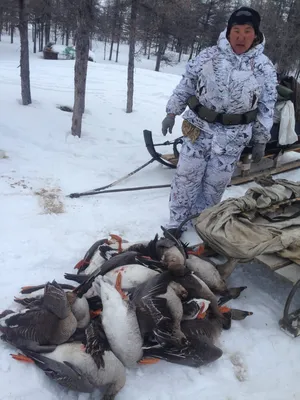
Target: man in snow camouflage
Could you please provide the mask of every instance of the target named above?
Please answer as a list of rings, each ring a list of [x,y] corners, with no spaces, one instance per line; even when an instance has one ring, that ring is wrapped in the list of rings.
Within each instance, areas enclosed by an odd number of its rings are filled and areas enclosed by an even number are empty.
[[[188,217],[220,202],[223,194],[230,181],[236,165],[245,146],[249,144],[253,145],[252,156],[253,163],[260,161],[264,154],[266,144],[270,138],[275,103],[277,98],[277,78],[275,69],[271,61],[263,54],[265,42],[264,35],[259,31],[260,17],[259,12],[247,7],[241,7],[230,16],[227,27],[220,35],[217,45],[205,49],[196,57],[187,64],[186,71],[169,100],[166,107],[167,115],[162,123],[162,132],[165,136],[169,130],[171,134],[176,115],[182,114],[188,104],[189,108],[183,114],[182,132],[184,137],[176,172],[172,182],[169,205],[170,209],[170,220],[167,227],[170,232],[174,233],[179,224]]]

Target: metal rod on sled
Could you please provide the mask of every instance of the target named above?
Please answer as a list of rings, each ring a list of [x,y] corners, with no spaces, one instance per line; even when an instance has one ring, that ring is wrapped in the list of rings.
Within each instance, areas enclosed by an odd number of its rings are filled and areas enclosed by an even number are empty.
[[[119,179],[107,185],[91,190],[83,192],[73,193],[72,193],[66,196],[68,197],[73,198],[78,198],[82,196],[97,194],[102,191],[109,188],[114,186],[133,175],[150,164],[156,159],[152,158],[146,163],[142,165],[133,171]]]

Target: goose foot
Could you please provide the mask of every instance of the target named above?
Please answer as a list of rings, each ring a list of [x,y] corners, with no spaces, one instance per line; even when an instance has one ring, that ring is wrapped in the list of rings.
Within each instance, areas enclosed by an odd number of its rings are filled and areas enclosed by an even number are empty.
[[[112,240],[109,240],[109,244],[112,244],[116,242],[118,243],[118,253],[121,253],[123,251],[122,246],[122,242],[123,242],[122,238],[118,235],[114,234],[109,234]]]
[[[127,295],[123,292],[122,287],[122,274],[123,273],[119,272],[116,279],[115,287],[117,291],[118,291],[121,296],[123,300],[127,299]]]
[[[34,361],[30,358],[26,356],[19,353],[17,354],[11,354],[12,358],[18,361],[21,361],[29,363],[34,363]]]
[[[141,359],[138,363],[138,364],[143,365],[150,365],[155,364],[161,360],[157,358],[143,358],[145,359]]]

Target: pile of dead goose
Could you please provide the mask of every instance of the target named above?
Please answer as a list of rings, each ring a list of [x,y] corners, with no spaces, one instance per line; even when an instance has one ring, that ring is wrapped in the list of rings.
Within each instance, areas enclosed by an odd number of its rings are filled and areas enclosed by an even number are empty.
[[[231,260],[225,264],[217,266],[210,260],[197,255],[196,249],[190,248],[164,231],[165,237],[156,236],[151,242],[125,243],[117,236],[97,241],[87,252],[82,260],[75,266],[77,274],[65,273],[65,279],[75,282],[74,286],[54,281],[37,286],[23,287],[20,295],[13,300],[23,308],[16,311],[6,310],[0,315],[0,330],[2,340],[20,351],[13,355],[15,359],[34,363],[49,377],[69,389],[82,392],[90,392],[107,384],[103,399],[112,400],[125,384],[126,377],[125,368],[134,368],[141,364],[148,364],[163,360],[193,367],[198,367],[213,362],[222,356],[222,350],[214,344],[223,330],[231,328],[231,320],[240,320],[253,313],[225,307],[226,302],[237,297],[245,287],[228,289],[225,280],[232,270],[235,262]]]

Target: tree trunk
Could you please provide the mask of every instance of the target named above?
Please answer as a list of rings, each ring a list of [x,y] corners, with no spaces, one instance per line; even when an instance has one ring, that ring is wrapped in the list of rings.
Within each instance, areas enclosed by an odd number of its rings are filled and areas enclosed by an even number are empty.
[[[107,42],[107,38],[105,35],[104,44],[104,60],[106,60],[106,52]]]
[[[36,22],[34,22],[33,27],[33,53],[36,53],[37,49],[37,26]]]
[[[112,57],[113,47],[114,43],[113,34],[112,37],[110,49],[109,57],[109,61],[111,61]]]
[[[200,42],[198,42],[196,50],[196,54],[197,56],[200,52],[202,47],[202,43]]]
[[[191,47],[190,56],[189,54],[189,59],[188,60],[190,61],[192,59],[194,51],[194,42],[193,40]]]
[[[178,57],[178,62],[181,62],[182,52],[182,48],[181,46]]]
[[[42,21],[40,24],[40,35],[39,46],[39,50],[40,52],[43,51],[44,35],[44,24]]]
[[[83,19],[78,23],[82,25],[79,27],[76,36],[76,58],[75,65],[74,88],[74,102],[72,122],[72,126],[71,131],[73,136],[81,137],[82,119],[85,107],[85,94],[86,88],[87,68],[88,64],[89,44],[89,34],[86,27]]]
[[[119,10],[120,0],[115,0],[114,9],[114,13],[112,25],[111,38],[111,44],[109,57],[109,61],[113,60],[112,59],[113,48],[116,32],[118,18],[119,14]]]
[[[117,44],[116,55],[115,62],[118,62],[119,52],[120,42],[121,38],[122,24],[122,17],[121,13],[118,13],[118,18],[117,27],[116,32],[117,30]]]
[[[54,41],[56,44],[57,40],[57,24],[55,21],[54,30]]]
[[[48,44],[50,41],[51,22],[51,11],[52,1],[50,0],[43,0],[44,6],[44,13],[43,17],[44,23],[44,30],[45,44]]]
[[[14,27],[11,23],[10,30],[11,40],[11,44],[13,44],[14,40]]]
[[[1,40],[2,33],[3,27],[3,14],[4,12],[2,7],[0,7],[0,42]]]
[[[163,34],[162,34],[159,40],[159,44],[158,49],[156,61],[155,71],[159,72],[160,68],[161,60],[163,53],[164,55],[165,44]]]
[[[118,62],[119,51],[120,39],[118,36],[117,44],[116,55],[115,62]]]
[[[29,58],[29,54],[28,31],[28,21],[27,0],[19,0],[19,21],[20,41],[21,47],[20,51],[21,89],[22,101],[23,105],[31,104],[32,100],[31,101],[30,81]]]
[[[149,43],[148,50],[148,54],[147,59],[149,60],[151,55],[152,41],[150,38]]]
[[[70,33],[68,27],[66,30],[66,44],[65,42],[66,46],[69,46],[69,41]]]
[[[47,19],[45,25],[45,44],[49,43],[50,41],[50,17],[47,16]],[[49,21],[48,19],[49,17]]]
[[[136,34],[137,12],[138,4],[138,0],[131,0],[131,11],[130,22],[129,45],[129,58],[128,65],[127,88],[127,103],[126,112],[131,113],[133,108],[133,104],[134,82],[134,60],[135,52]]]

